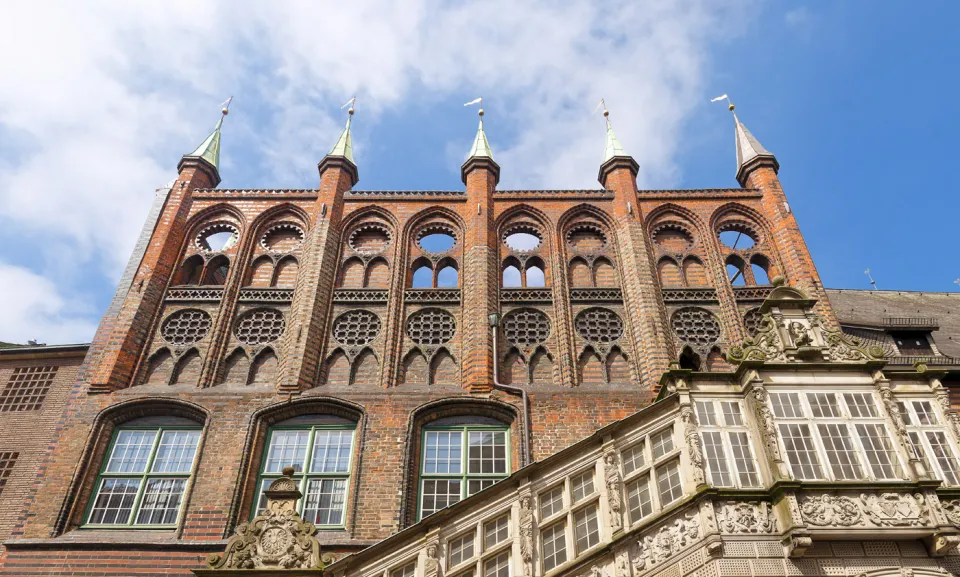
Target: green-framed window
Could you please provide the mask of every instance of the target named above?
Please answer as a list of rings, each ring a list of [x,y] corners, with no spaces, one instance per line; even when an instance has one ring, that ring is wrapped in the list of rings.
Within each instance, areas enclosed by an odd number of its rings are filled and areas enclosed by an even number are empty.
[[[184,494],[194,468],[201,431],[200,427],[120,427],[114,431],[106,459],[96,480],[94,496],[89,505],[86,526],[173,527],[178,523]]]
[[[510,475],[510,444],[508,427],[491,425],[425,426],[422,435],[420,477],[419,519],[425,517],[484,489]]]
[[[258,503],[253,515],[259,514],[266,506],[265,491],[274,480],[282,476],[282,469],[288,466],[295,468],[293,477],[304,497],[296,504],[302,518],[320,527],[343,527],[345,518],[345,505],[351,471],[355,426],[319,425],[299,427],[274,427],[269,432],[267,446],[258,483],[259,490]]]

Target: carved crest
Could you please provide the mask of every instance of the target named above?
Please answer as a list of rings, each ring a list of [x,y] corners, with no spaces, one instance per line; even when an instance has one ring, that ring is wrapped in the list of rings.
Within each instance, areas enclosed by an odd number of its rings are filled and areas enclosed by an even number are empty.
[[[848,497],[825,494],[817,496],[808,496],[800,505],[803,520],[811,525],[824,526],[852,526],[858,524],[862,519],[862,514],[857,502]]]
[[[731,501],[722,504],[719,510],[718,517],[720,528],[724,533],[774,533],[777,527],[776,518],[771,504],[765,501],[755,502],[745,502]]]
[[[861,494],[860,498],[864,512],[869,520],[880,526],[904,526],[925,524],[927,513],[926,501],[922,495],[918,493],[914,495],[893,493],[884,493],[880,494]]]
[[[240,524],[230,539],[223,554],[212,554],[206,559],[209,569],[305,569],[322,568],[319,544],[314,536],[318,530],[313,524],[302,520],[296,511],[296,502],[303,496],[290,476],[295,471],[288,467],[283,470],[284,476],[274,481],[265,492],[267,499],[267,509],[248,523]]]

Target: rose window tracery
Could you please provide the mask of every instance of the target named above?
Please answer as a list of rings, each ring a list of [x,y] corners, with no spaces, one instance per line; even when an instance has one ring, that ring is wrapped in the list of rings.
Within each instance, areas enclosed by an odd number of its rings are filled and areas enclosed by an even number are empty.
[[[510,312],[505,315],[501,324],[504,335],[508,342],[519,347],[526,348],[542,343],[549,337],[551,324],[549,318],[545,313],[534,309],[519,309]]]
[[[456,321],[452,314],[440,309],[424,309],[413,314],[407,319],[406,332],[413,342],[420,345],[441,345],[452,339],[456,332]]]
[[[283,334],[285,327],[285,321],[281,311],[271,308],[258,308],[243,314],[238,321],[235,331],[238,340],[249,345],[261,344],[276,341]]]
[[[591,342],[606,344],[617,340],[623,335],[623,322],[619,315],[609,309],[594,307],[582,311],[575,317],[575,327],[579,335],[584,339]]]
[[[335,340],[341,344],[350,347],[362,346],[370,343],[377,337],[381,329],[381,322],[378,316],[367,310],[352,310],[344,313],[337,317],[333,324],[333,335]]]
[[[760,325],[762,318],[759,308],[754,308],[747,311],[744,315],[743,320],[747,335],[751,337],[755,335]]]
[[[161,328],[161,336],[167,342],[173,345],[179,346],[192,344],[199,341],[205,337],[211,325],[211,318],[207,312],[197,309],[184,309],[174,313],[165,320]]]
[[[705,309],[694,307],[688,307],[677,310],[672,316],[672,327],[679,340],[684,343],[692,345],[698,348],[706,348],[720,340],[721,332],[720,326],[713,314]]]

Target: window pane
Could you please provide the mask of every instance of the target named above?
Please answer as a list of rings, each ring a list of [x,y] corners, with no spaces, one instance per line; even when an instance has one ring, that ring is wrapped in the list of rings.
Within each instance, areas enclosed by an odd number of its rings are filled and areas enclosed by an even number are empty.
[[[548,571],[562,564],[566,561],[565,523],[561,522],[543,530],[542,535],[543,567],[544,572]]]
[[[856,429],[862,445],[866,453],[867,460],[875,477],[879,479],[894,479],[900,476],[900,471],[895,453],[884,426],[877,424],[857,424]]]
[[[121,430],[117,434],[114,446],[106,468],[106,473],[142,473],[146,471],[147,462],[157,434],[156,430],[143,431],[127,430]]]
[[[846,393],[844,399],[852,417],[857,418],[877,417],[876,407],[872,395],[868,393]]]
[[[938,423],[930,402],[924,401],[914,401],[912,404],[917,416],[918,424],[921,425],[933,425]]]
[[[163,432],[154,462],[151,471],[158,473],[190,473],[200,437],[200,431],[173,430]]]
[[[503,552],[495,557],[484,562],[484,577],[509,577],[509,564],[510,556],[509,552]]]
[[[644,447],[642,442],[629,448],[622,453],[622,461],[625,475],[627,475],[643,467],[645,463],[644,456]]]
[[[675,460],[657,468],[657,481],[660,498],[660,507],[664,506],[678,499],[682,496],[681,478],[679,472],[679,463]]]
[[[700,426],[713,426],[717,425],[716,416],[714,410],[714,403],[711,401],[698,401],[695,403],[697,415]]]
[[[835,479],[842,480],[862,479],[862,471],[857,457],[846,425],[836,424],[819,424],[818,429]]]
[[[819,460],[811,437],[808,425],[802,424],[780,424],[779,428],[786,452],[787,459],[791,466],[794,477],[801,480],[821,479],[821,474]]]
[[[592,494],[595,492],[594,481],[594,470],[588,470],[576,476],[571,480],[572,494],[572,502],[575,503]]]
[[[539,498],[540,506],[540,519],[545,519],[557,513],[563,509],[563,505],[562,501],[563,489],[561,485],[550,490],[540,494]]]
[[[187,479],[150,479],[147,483],[136,519],[136,524],[165,525],[176,523],[183,494]]]
[[[468,469],[468,474],[506,474],[506,431],[470,431],[468,439],[468,455],[469,460]]]
[[[652,513],[652,503],[649,485],[649,480],[646,474],[635,482],[627,485],[627,499],[631,522],[635,523],[645,517]]]
[[[576,542],[578,555],[593,546],[600,542],[597,508],[594,504],[575,513],[574,518]]]
[[[484,548],[488,549],[506,540],[509,536],[509,515],[504,515],[494,520],[484,524]]]
[[[779,418],[803,418],[803,412],[798,393],[772,393],[769,395],[775,416]]]
[[[840,417],[840,412],[836,396],[834,393],[810,393],[806,395],[811,407],[813,417],[820,418],[826,417],[831,418]]]
[[[449,562],[451,567],[471,558],[474,556],[474,548],[475,536],[473,531],[452,539],[449,544]]]
[[[416,570],[416,563],[414,562],[395,570],[391,572],[391,577],[414,577]]]
[[[659,458],[670,452],[674,449],[673,440],[673,430],[671,428],[660,432],[651,436],[652,451],[654,460]]]
[[[916,432],[909,432],[908,434],[913,455],[915,457],[921,461],[926,471],[931,475],[935,475],[935,473],[929,462],[926,451],[923,446],[920,436],[920,433]]]
[[[906,425],[915,425],[917,424],[914,420],[910,412],[907,408],[907,405],[903,402],[896,402],[898,407],[901,415]]]
[[[298,474],[304,471],[304,464],[309,437],[309,431],[302,431],[274,431],[271,436],[270,445],[264,471],[268,473],[281,473],[284,467],[292,466]]]
[[[729,487],[733,485],[733,481],[729,471],[728,463],[724,452],[721,433],[716,431],[706,431],[702,433],[703,438],[704,450],[708,469],[710,473],[713,484],[717,486]]]
[[[344,509],[347,479],[310,479],[307,485],[303,517],[316,525],[343,525]]]
[[[425,444],[424,473],[429,474],[460,474],[462,470],[461,462],[462,444],[462,431],[427,431]]]
[[[479,492],[495,484],[500,479],[469,479],[467,486],[467,495],[469,496]]]
[[[274,479],[262,479],[259,489],[260,489],[257,504],[256,514],[258,515],[266,509],[267,498],[264,492],[266,491]]]
[[[453,504],[457,503],[461,498],[461,483],[460,479],[446,480],[425,479],[423,483],[421,513],[421,517],[424,517]]]
[[[103,479],[92,509],[89,520],[91,524],[127,524],[142,479],[135,479]]]
[[[317,430],[315,434],[312,459],[310,467],[310,472],[327,473],[348,473],[352,443],[353,431],[349,430]]]
[[[744,432],[729,432],[729,438],[735,463],[739,476],[740,485],[744,487],[755,487],[760,485],[755,462],[750,449],[748,434]]]
[[[951,485],[958,485],[958,468],[957,461],[951,449],[943,432],[937,431],[930,431],[925,434],[935,457],[944,477],[944,481]]]
[[[721,402],[724,418],[724,423],[728,426],[743,426],[742,414],[740,410],[740,406],[738,402],[734,401],[726,401]]]

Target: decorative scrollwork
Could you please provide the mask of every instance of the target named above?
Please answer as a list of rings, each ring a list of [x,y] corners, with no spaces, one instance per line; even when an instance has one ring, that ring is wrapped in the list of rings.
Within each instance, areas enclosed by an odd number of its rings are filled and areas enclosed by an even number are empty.
[[[729,501],[718,506],[718,515],[719,527],[723,532],[736,534],[749,533],[773,533],[777,531],[776,517],[772,505],[766,501],[753,502]]]
[[[817,496],[808,496],[800,503],[800,507],[803,520],[811,525],[822,526],[842,526],[847,527],[855,525],[862,521],[862,513],[856,501],[849,497],[825,494]]]
[[[753,336],[744,340],[742,344],[732,346],[728,349],[727,358],[729,362],[754,361],[781,361],[786,360],[781,340],[774,320],[768,312],[767,314],[762,315]]]
[[[638,554],[634,561],[634,569],[638,571],[659,565],[687,546],[693,543],[699,536],[699,521],[695,514],[684,518],[679,518],[672,524],[664,525],[657,531],[637,541]]]
[[[925,524],[928,513],[929,513],[925,498],[919,492],[913,495],[893,493],[861,494],[860,498],[864,513],[870,521],[879,526],[911,526]]]
[[[815,326],[819,327],[828,346],[830,359],[834,361],[850,361],[879,360],[883,358],[884,354],[883,348],[877,345],[868,345],[859,338],[845,334],[839,329],[829,328],[821,317],[815,317]]]

